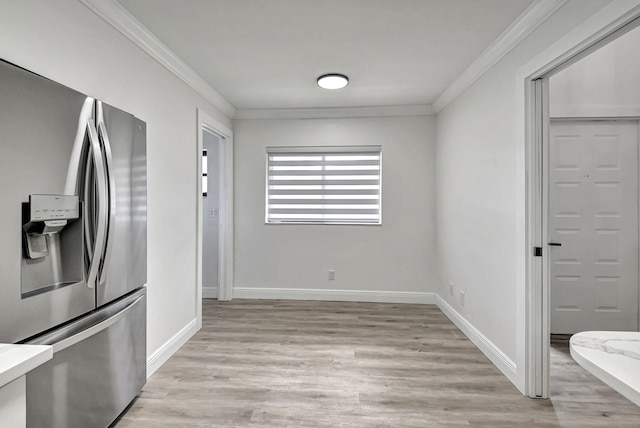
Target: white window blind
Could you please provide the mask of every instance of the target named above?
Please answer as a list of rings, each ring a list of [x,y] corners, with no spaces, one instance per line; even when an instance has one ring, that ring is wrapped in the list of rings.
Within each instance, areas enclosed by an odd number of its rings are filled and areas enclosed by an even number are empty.
[[[266,223],[318,223],[341,224],[381,224],[381,146],[329,146],[325,147],[267,147]]]

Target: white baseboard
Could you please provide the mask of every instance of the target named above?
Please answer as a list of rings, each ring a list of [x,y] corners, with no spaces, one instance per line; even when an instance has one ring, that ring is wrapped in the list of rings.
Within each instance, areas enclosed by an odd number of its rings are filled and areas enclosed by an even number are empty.
[[[218,287],[211,287],[203,286],[202,289],[202,296],[203,298],[216,299],[218,298]]]
[[[197,320],[194,319],[159,348],[147,359],[147,379],[157,370],[181,347],[198,331]]]
[[[291,288],[265,288],[243,287],[233,287],[233,298],[242,299],[271,299],[294,300],[342,301],[388,303],[427,304],[436,304],[436,294],[423,292],[400,292],[378,291],[348,290],[297,289]]]
[[[509,358],[496,346],[450,305],[437,294],[436,303],[439,308],[478,348],[514,385],[518,385],[517,370],[517,365]]]

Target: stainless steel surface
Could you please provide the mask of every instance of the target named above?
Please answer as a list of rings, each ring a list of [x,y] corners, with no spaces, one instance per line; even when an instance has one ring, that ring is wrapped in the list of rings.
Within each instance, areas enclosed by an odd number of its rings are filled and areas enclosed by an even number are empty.
[[[112,167],[109,173],[115,187],[115,211],[112,215],[112,225],[109,229],[109,264],[105,263],[100,278],[107,283],[107,287],[98,286],[97,291],[97,305],[100,306],[145,284],[147,279],[146,244],[147,240],[146,223],[146,128],[144,123],[128,113],[104,103],[97,103],[101,107],[104,132],[108,139],[112,157]],[[97,120],[101,120],[99,114]]]
[[[74,151],[79,118],[87,100],[85,95],[7,63],[0,61],[0,159],[0,192],[2,202],[0,213],[0,342],[13,343],[87,312],[95,307],[95,294],[85,286],[83,273],[82,248],[78,250],[65,247],[65,243],[76,238],[77,231],[67,227],[46,245],[55,254],[29,261],[24,255],[23,242],[23,205],[31,194],[66,194],[65,187],[69,169],[78,168],[70,160]],[[62,274],[56,279],[54,273],[75,264],[81,267],[78,281],[60,286]],[[41,289],[45,286],[50,291],[22,295],[23,274],[28,276],[25,280],[26,288]],[[65,253],[66,261],[58,258]]]
[[[80,319],[77,325],[50,334],[45,342],[58,347],[52,360],[27,374],[27,428],[81,428],[106,427],[113,422],[140,390],[146,380],[146,288],[140,292],[105,307],[90,316],[89,330],[99,325],[89,337],[83,337],[81,341],[73,343],[77,334],[84,335],[87,330]],[[32,343],[44,343],[36,340]]]
[[[67,348],[109,327],[125,316],[136,307],[136,305],[142,301],[145,289],[141,289],[135,293],[103,307],[102,308],[68,324],[66,324],[53,331],[48,332],[33,339],[27,341],[26,344],[39,345],[52,345],[54,353]]]

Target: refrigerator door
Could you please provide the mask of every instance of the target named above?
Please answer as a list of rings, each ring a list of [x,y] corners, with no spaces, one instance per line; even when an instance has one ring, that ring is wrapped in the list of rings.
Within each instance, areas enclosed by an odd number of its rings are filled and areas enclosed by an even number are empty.
[[[27,428],[108,427],[134,398],[146,381],[146,288],[143,289],[69,324],[26,343],[53,345],[54,356],[50,361],[28,373],[26,378],[27,408]]]
[[[0,213],[0,342],[13,343],[81,315],[95,307],[95,292],[86,285],[82,219],[76,218],[59,231],[43,230],[30,235],[26,233],[28,224],[30,195],[77,195],[76,180],[83,168],[81,158],[86,155],[89,137],[88,122],[92,113],[93,99],[54,82],[0,60],[0,177],[1,208]],[[82,216],[84,203],[80,198],[78,210]],[[39,198],[48,201],[56,198]]]
[[[100,141],[104,148],[108,173],[109,189],[108,235],[105,243],[104,260],[99,276],[97,290],[97,305],[101,306],[146,284],[147,274],[147,246],[146,209],[147,205],[146,178],[146,124],[128,113],[98,101],[96,111],[96,121]]]

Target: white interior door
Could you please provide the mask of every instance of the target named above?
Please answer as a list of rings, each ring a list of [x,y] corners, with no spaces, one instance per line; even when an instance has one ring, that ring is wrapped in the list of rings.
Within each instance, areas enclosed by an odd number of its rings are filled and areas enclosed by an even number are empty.
[[[203,148],[207,150],[207,195],[203,200],[203,236],[202,259],[202,282],[204,298],[218,298],[219,290],[219,259],[220,243],[219,239],[220,217],[220,146],[223,137],[212,132],[204,131]]]
[[[551,334],[569,334],[589,330],[605,330],[638,331],[638,124],[631,121],[553,121],[550,128],[549,242],[562,244],[550,248]]]

